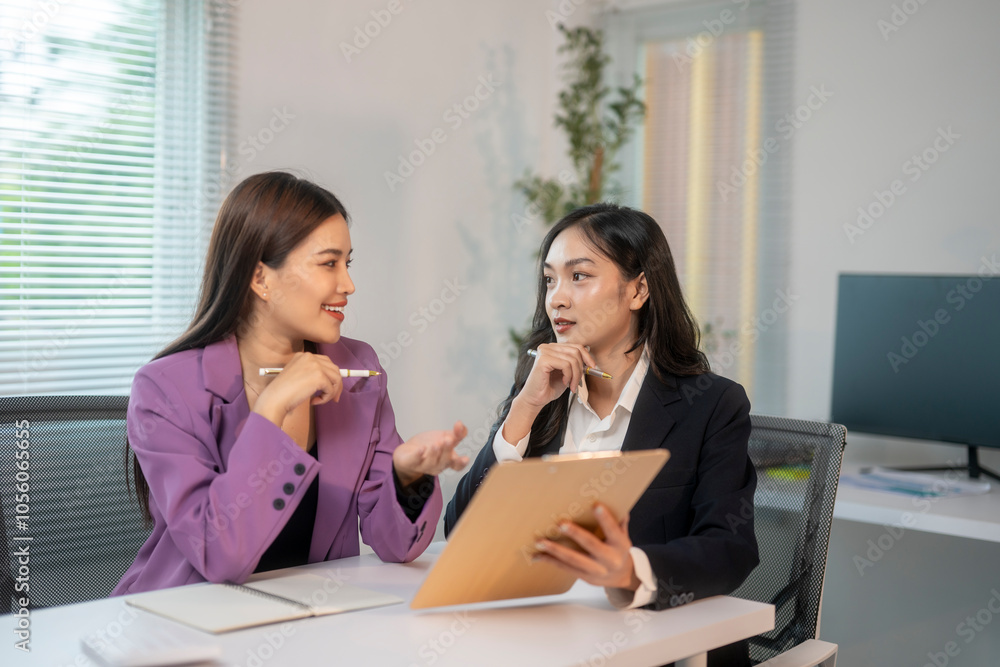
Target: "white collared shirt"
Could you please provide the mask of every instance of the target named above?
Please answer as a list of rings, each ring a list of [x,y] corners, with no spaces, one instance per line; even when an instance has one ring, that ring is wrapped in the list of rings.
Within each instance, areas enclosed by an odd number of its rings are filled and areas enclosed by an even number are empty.
[[[649,368],[649,358],[645,348],[609,415],[602,420],[588,403],[589,396],[586,382],[582,385],[578,393],[569,395],[570,405],[566,433],[559,454],[568,454],[581,452],[620,451],[624,442],[636,400]],[[637,546],[630,550],[637,578],[642,582],[634,594],[626,589],[604,588],[609,599],[616,607],[627,609],[641,607],[653,601],[656,591],[656,580],[646,554]],[[503,425],[500,426],[493,441],[493,450],[497,461],[521,461],[527,449],[530,432],[515,445],[507,442],[503,437]]]

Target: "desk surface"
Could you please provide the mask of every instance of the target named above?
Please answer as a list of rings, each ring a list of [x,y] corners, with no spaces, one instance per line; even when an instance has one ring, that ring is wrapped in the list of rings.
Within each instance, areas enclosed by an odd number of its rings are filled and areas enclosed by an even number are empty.
[[[992,487],[990,493],[982,495],[924,499],[862,489],[845,484],[839,486],[833,518],[880,525],[897,526],[920,531],[1000,543],[1000,483],[985,476],[982,481],[989,481]],[[843,473],[856,473],[862,465],[845,463]]]
[[[302,568],[334,574],[345,582],[404,597],[407,604],[296,621],[223,634],[215,637],[224,650],[224,664],[280,666],[324,663],[336,657],[337,664],[413,666],[482,665],[619,665],[624,666],[661,665],[774,629],[773,606],[719,595],[674,609],[657,612],[638,610],[623,612],[612,608],[601,589],[579,582],[568,593],[557,596],[414,611],[407,606],[443,544],[434,543],[428,553],[411,564],[385,564],[372,555],[308,565]],[[36,611],[31,618],[31,654],[13,649],[12,617],[5,616],[0,634],[6,638],[0,652],[0,663],[7,665],[87,665],[79,649],[79,638],[97,630],[112,631],[115,624],[129,620],[130,609],[118,598]],[[160,618],[136,609],[152,619]]]

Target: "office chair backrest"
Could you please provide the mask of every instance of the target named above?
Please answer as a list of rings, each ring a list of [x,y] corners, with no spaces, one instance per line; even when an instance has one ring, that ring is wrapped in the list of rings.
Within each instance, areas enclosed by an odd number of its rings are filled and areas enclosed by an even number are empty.
[[[755,665],[818,635],[819,615],[834,506],[847,430],[841,425],[756,415],[751,415],[752,429],[749,444],[749,454],[758,476],[754,505],[755,530],[760,553],[760,563],[733,596],[775,604],[775,630],[749,640],[751,657]]]
[[[125,420],[128,396],[27,396],[23,397],[0,397],[0,515],[5,523],[0,564],[0,614],[7,610],[11,581],[17,582],[19,564],[14,553],[29,546],[29,596],[31,609],[96,599],[107,596],[127,569],[147,536],[137,503],[128,496],[124,473]],[[28,458],[18,458],[20,450],[29,452]],[[27,483],[27,503],[21,493]]]

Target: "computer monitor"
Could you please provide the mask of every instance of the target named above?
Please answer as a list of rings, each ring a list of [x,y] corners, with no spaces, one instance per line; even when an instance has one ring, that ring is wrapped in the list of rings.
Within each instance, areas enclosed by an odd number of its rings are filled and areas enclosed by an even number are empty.
[[[979,477],[982,471],[1000,480],[1000,476],[979,466],[977,447],[1000,448],[1000,278],[969,276],[843,274],[839,276],[831,419],[853,431],[964,445],[969,449],[969,477]]]

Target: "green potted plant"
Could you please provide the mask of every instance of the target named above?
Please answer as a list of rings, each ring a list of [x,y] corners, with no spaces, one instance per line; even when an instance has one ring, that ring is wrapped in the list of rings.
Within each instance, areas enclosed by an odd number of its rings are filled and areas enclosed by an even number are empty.
[[[566,183],[566,179],[548,178],[529,172],[515,183],[515,187],[538,210],[545,224],[550,225],[570,211],[618,195],[618,187],[612,177],[621,166],[615,160],[617,153],[628,140],[645,114],[645,104],[636,96],[643,82],[637,74],[630,86],[614,88],[614,99],[609,99],[613,91],[605,84],[605,69],[611,59],[604,51],[604,39],[602,31],[584,27],[569,29],[559,23],[558,28],[566,39],[559,52],[566,55],[565,74],[566,87],[560,93],[555,123],[566,135],[575,178]]]
[[[566,56],[564,68],[566,86],[559,94],[555,125],[565,133],[569,148],[568,152],[573,168],[572,177],[550,178],[528,172],[513,185],[529,202],[528,210],[533,212],[549,226],[575,208],[618,197],[620,190],[613,177],[620,167],[616,160],[617,153],[630,138],[645,114],[645,106],[637,94],[643,82],[637,74],[631,85],[612,89],[605,84],[605,70],[611,59],[604,51],[604,37],[602,31],[584,27],[569,29],[559,23],[558,28],[566,40],[558,52]],[[523,339],[523,333],[510,328],[510,336],[516,352]]]

